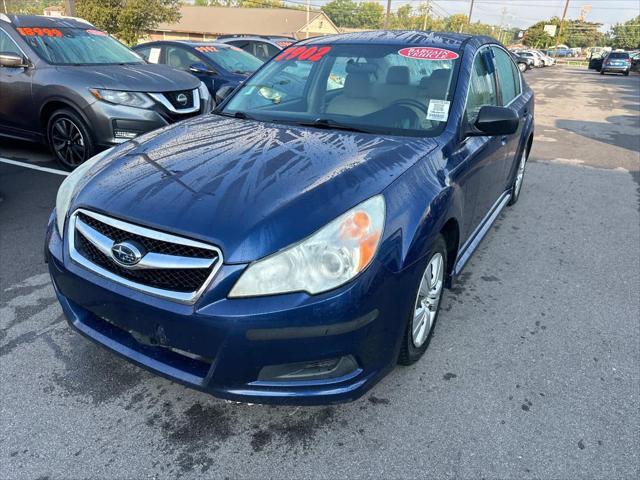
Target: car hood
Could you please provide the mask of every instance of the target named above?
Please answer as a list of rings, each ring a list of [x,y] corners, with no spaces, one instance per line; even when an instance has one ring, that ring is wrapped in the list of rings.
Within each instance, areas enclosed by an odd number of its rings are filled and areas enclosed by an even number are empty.
[[[165,65],[157,64],[137,64],[135,65],[112,65],[72,66],[58,67],[72,77],[75,81],[92,87],[127,91],[148,92],[160,92],[184,90],[197,88],[200,82],[197,78],[187,73]]]
[[[359,203],[379,193],[418,160],[438,146],[436,139],[401,137],[390,137],[287,126],[209,115],[200,117],[148,134],[120,147],[89,172],[86,182],[74,201],[74,207],[85,207],[153,228],[209,242],[222,248],[226,263],[245,263],[262,257],[300,240]]]

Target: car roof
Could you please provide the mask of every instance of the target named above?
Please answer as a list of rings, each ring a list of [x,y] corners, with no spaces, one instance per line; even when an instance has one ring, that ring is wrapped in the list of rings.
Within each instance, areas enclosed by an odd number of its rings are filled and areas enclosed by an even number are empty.
[[[222,47],[231,48],[226,44],[221,42],[209,41],[199,41],[177,40],[159,40],[155,41],[147,42],[134,46],[133,49],[152,45],[157,44],[165,44],[182,45],[190,47],[207,46],[218,46]]]
[[[489,37],[479,36],[448,32],[440,32],[407,30],[403,31],[379,30],[381,31],[370,31],[340,34],[321,37],[315,37],[298,42],[298,46],[310,43],[317,44],[347,44],[360,43],[386,45],[394,44],[399,45],[406,45],[410,44],[418,46],[451,47],[461,47],[463,43],[472,38],[481,43],[497,43],[497,41]]]
[[[80,28],[84,29],[94,27],[91,23],[82,19],[73,17],[53,17],[41,15],[7,15],[8,18],[11,24],[15,27],[58,28]]]

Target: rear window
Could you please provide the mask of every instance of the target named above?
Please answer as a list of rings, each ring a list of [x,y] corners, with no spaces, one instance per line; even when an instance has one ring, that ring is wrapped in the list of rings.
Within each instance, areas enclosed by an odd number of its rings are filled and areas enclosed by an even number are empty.
[[[611,52],[609,56],[610,59],[625,59],[629,58],[629,53],[625,52]]]

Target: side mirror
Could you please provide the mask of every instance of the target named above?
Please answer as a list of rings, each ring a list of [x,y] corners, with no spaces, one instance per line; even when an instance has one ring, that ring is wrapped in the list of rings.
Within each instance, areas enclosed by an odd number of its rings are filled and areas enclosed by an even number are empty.
[[[519,124],[519,117],[515,111],[507,107],[483,106],[480,110],[472,131],[466,133],[469,136],[485,136],[510,135],[517,131]]]
[[[227,85],[219,88],[216,93],[215,96],[216,105],[220,105],[235,89],[234,87]]]
[[[195,63],[190,66],[189,69],[190,72],[197,75],[211,75],[216,74],[216,71],[202,63]]]
[[[0,67],[17,68],[25,68],[29,66],[22,56],[11,53],[0,53]]]

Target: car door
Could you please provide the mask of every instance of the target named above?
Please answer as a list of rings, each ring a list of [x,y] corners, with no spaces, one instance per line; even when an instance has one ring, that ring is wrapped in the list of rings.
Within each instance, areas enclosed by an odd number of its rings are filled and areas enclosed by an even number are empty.
[[[504,146],[502,185],[503,190],[507,189],[511,180],[512,167],[514,166],[524,125],[524,120],[528,114],[528,105],[521,95],[522,91],[522,85],[521,74],[508,53],[497,45],[492,47],[495,60],[497,80],[498,95],[501,106],[507,107],[512,109],[518,113],[520,120],[517,132],[511,135],[500,137]]]
[[[504,161],[504,148],[503,139],[499,136],[468,136],[463,139],[455,155],[463,157],[456,182],[460,184],[464,194],[463,232],[466,239],[475,230],[488,215],[503,191]],[[499,100],[492,52],[490,47],[484,47],[475,55],[470,75],[470,81],[462,127],[463,131],[468,130],[475,122],[482,106],[499,106]]]
[[[6,134],[22,137],[33,138],[38,124],[36,110],[34,106],[32,91],[32,79],[35,72],[34,68],[18,68],[0,67],[0,129]],[[19,55],[27,59],[26,54],[4,29],[0,28],[0,52]]]

